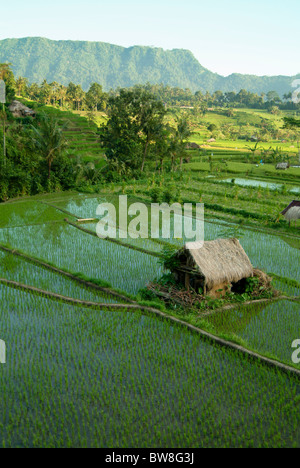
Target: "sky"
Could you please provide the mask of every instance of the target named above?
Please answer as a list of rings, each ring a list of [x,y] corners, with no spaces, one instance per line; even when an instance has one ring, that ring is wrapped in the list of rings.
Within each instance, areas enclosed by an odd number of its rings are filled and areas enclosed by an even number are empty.
[[[40,36],[55,40],[78,40],[107,42],[127,47],[138,45],[161,47],[165,49],[181,48],[190,50],[204,67],[225,76],[234,73],[265,75],[294,75],[300,72],[300,30],[299,26],[300,8],[300,0],[150,0],[52,0],[48,2],[44,0],[11,0],[0,6],[0,39]]]

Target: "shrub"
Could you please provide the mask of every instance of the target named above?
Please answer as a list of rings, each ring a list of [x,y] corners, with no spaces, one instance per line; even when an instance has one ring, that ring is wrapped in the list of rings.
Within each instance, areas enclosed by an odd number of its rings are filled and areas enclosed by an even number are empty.
[[[155,187],[150,192],[151,199],[152,203],[161,203],[163,200],[163,196],[164,196],[163,192],[161,188]]]

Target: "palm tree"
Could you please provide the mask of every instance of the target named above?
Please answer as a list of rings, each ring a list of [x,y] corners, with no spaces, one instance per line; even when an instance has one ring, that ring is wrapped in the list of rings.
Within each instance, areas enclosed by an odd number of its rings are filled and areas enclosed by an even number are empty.
[[[283,156],[282,148],[278,146],[275,148],[277,149],[271,148],[272,156],[274,162],[280,162],[282,160]]]
[[[39,122],[38,127],[32,125],[31,127],[33,132],[32,135],[32,142],[36,148],[45,159],[48,165],[48,175],[49,181],[51,176],[51,170],[52,164],[56,157],[60,155],[63,150],[68,146],[64,138],[63,131],[67,124],[59,126],[57,121],[52,115],[51,117],[46,114],[42,114]]]
[[[142,162],[141,167],[141,172],[143,172],[147,158],[150,144],[156,141],[160,138],[163,125],[163,120],[165,113],[163,104],[155,99],[149,94],[145,94],[140,96],[140,111],[139,109],[140,117],[140,128],[143,133],[144,137],[144,146]]]
[[[60,84],[55,81],[49,84],[50,88],[50,102],[54,105],[55,107],[58,99],[59,88]]]
[[[58,89],[58,94],[60,108],[64,106],[64,100],[66,99],[67,93],[67,88],[65,86],[61,85],[60,85]]]
[[[253,159],[254,160],[256,152],[259,151],[260,151],[264,148],[262,147],[258,147],[259,141],[257,141],[254,146],[255,147],[251,147],[248,145],[245,147],[250,151],[251,151]]]
[[[16,80],[16,88],[19,96],[22,96],[25,90],[28,85],[28,80],[26,78],[20,77]]]
[[[40,88],[40,97],[41,103],[48,105],[50,104],[51,100],[51,86],[46,82],[48,81],[44,80]]]
[[[176,159],[179,152],[180,154],[180,145],[177,137],[176,136],[175,129],[173,135],[171,134],[169,149],[170,154],[171,158],[171,172],[173,172],[175,171]]]
[[[183,160],[185,153],[186,142],[191,135],[192,133],[190,127],[190,125],[186,117],[181,117],[177,122],[176,139],[177,137],[178,143],[178,150],[180,157],[180,168],[182,171]]]
[[[85,93],[82,88],[81,85],[77,85],[75,89],[75,100],[76,110],[79,111],[79,109],[85,96]]]

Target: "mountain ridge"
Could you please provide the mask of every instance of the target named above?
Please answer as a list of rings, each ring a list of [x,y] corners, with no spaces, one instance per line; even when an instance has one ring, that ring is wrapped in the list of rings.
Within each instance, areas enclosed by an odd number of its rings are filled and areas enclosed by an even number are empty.
[[[93,82],[99,82],[105,90],[120,87],[127,87],[148,82],[152,84],[162,83],[173,87],[188,88],[192,91],[212,92],[219,90],[226,92],[233,91],[238,92],[242,89],[259,93],[271,91],[276,91],[281,95],[293,91],[292,83],[295,79],[300,78],[300,74],[293,77],[281,75],[277,76],[263,76],[235,73],[225,77],[213,72],[202,66],[190,51],[186,49],[178,49],[167,50],[158,47],[142,46],[137,45],[125,47],[104,42],[71,40],[53,40],[41,37],[27,37],[25,38],[11,38],[0,40],[0,63],[10,62],[16,77],[21,76],[26,77],[31,82],[41,83],[45,79],[49,82],[56,81],[66,85],[71,81],[82,86],[86,91]]]

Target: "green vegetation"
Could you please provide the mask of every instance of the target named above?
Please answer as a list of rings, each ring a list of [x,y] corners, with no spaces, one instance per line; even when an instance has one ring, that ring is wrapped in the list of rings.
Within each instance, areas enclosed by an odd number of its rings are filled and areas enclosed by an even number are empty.
[[[110,113],[110,117],[107,123],[100,128],[100,138],[103,145],[106,149],[106,153],[109,165],[109,169],[112,173],[116,173],[120,176],[124,175],[128,175],[128,171],[134,172],[140,168],[141,173],[144,172],[145,165],[150,151],[150,145],[157,142],[162,139],[164,129],[163,124],[164,115],[165,111],[162,103],[149,94],[139,90],[132,92],[125,90],[121,90],[120,95],[110,99],[109,103]]]
[[[15,78],[10,66],[12,64],[6,63],[0,63],[0,80],[4,80],[6,87],[6,101],[9,103],[14,99],[16,90],[15,85]]]
[[[0,253],[1,339],[7,343],[7,365],[1,366],[0,383],[4,402],[0,410],[1,447],[299,447],[299,365],[292,362],[292,342],[299,338],[300,251],[299,220],[290,226],[280,214],[299,193],[299,130],[294,123],[296,109],[279,113],[273,108],[249,109],[242,107],[252,94],[239,93],[245,99],[234,109],[227,106],[206,110],[211,98],[221,103],[222,94],[202,96],[198,93],[189,96],[201,103],[193,109],[179,109],[181,96],[187,97],[188,90],[176,95],[175,89],[163,87],[139,86],[106,95],[95,82],[85,94],[79,86],[71,83],[67,89],[45,82],[35,88],[38,102],[29,99],[27,84],[19,78],[14,85],[23,102],[37,111],[37,118],[14,119],[6,106],[7,155],[0,162],[0,199],[8,202],[0,204]],[[128,203],[201,202],[205,204],[205,240],[238,237],[254,266],[270,274],[276,297],[255,278],[249,278],[245,292],[232,292],[222,299],[205,298],[190,307],[157,298],[147,284],[159,281],[169,293],[172,254],[190,239],[175,237],[173,225],[168,239],[121,238],[118,218],[116,228],[117,238],[99,239],[96,234],[97,206],[103,202],[112,203],[118,213],[119,195],[128,195]],[[289,167],[283,171],[276,170],[277,162],[289,162]],[[220,337],[227,342],[224,348],[215,343]],[[234,342],[243,347],[243,352],[230,347]],[[280,106],[275,93],[267,98]],[[159,92],[170,99],[165,107]],[[262,360],[267,357],[271,359],[275,369]],[[255,359],[248,354],[252,350],[261,355]],[[279,363],[289,366],[290,370],[284,373]],[[75,300],[95,303],[81,306]],[[214,336],[205,339],[204,330]],[[82,223],[79,218],[96,220]],[[239,99],[232,93],[232,103]]]
[[[267,305],[250,305],[246,307],[233,310],[223,311],[222,314],[213,314],[205,318],[210,325],[210,332],[214,327],[215,333],[221,333],[240,337],[249,349],[253,349],[259,353],[272,356],[279,360],[291,365],[291,344],[294,340],[294,337],[300,334],[299,304],[293,302],[282,301]]]
[[[79,299],[84,301],[116,303],[117,302],[116,298],[92,289],[88,287],[81,286],[78,282],[73,281],[61,275],[56,274],[44,268],[38,266],[33,263],[26,262],[21,258],[10,253],[2,252],[0,250],[0,277],[17,282],[33,286],[46,291],[50,291],[64,296]]]
[[[26,252],[33,256],[54,264],[58,267],[79,273],[83,272],[93,278],[106,280],[115,287],[131,293],[136,293],[150,279],[154,279],[162,274],[162,268],[158,267],[156,258],[127,248],[89,235],[68,225],[57,223],[55,224],[46,224],[42,226],[33,226],[1,230],[0,235],[0,242]],[[80,251],[80,256],[75,254]]]
[[[0,200],[4,201],[10,198],[26,195],[40,193],[46,191],[65,190],[74,187],[76,179],[77,170],[73,162],[63,150],[65,144],[62,137],[62,129],[58,126],[57,122],[47,117],[39,116],[35,122],[26,122],[23,124],[11,120],[7,128],[6,135],[6,152],[5,159],[1,154],[0,163]],[[0,139],[2,135],[0,132]]]
[[[6,136],[6,151],[0,161],[0,200],[4,201],[13,197],[78,188],[89,191],[106,180],[118,182],[125,179],[139,178],[141,173],[155,173],[181,172],[187,168],[193,171],[226,172],[230,174],[263,175],[276,174],[275,163],[286,162],[292,166],[298,163],[297,150],[299,143],[299,131],[297,125],[286,125],[297,120],[292,116],[299,110],[287,94],[284,102],[276,97],[276,93],[268,92],[266,100],[242,89],[238,94],[217,92],[204,95],[200,92],[193,94],[186,90],[177,96],[176,90],[169,87],[148,85],[112,92],[110,96],[103,92],[100,84],[92,83],[87,93],[72,82],[66,87],[56,82],[29,85],[23,77],[15,81],[9,65],[1,65],[2,74],[7,84],[10,101],[15,91],[23,96],[22,101],[37,113],[37,118],[13,118],[7,105],[2,118]],[[289,109],[285,115],[273,111],[274,103],[283,109]],[[288,171],[290,178],[298,175],[298,169],[290,167]],[[254,110],[244,109],[244,105],[262,107]],[[181,103],[190,104],[190,108],[179,109]],[[178,193],[170,191],[170,199],[178,197]]]
[[[45,159],[48,165],[48,179],[50,182],[51,176],[51,170],[53,162],[60,156],[62,152],[66,147],[66,143],[64,139],[63,132],[64,128],[59,126],[57,122],[53,117],[49,117],[46,113],[40,116],[39,127],[32,126],[33,133],[32,138],[32,143],[35,148],[40,155]]]
[[[181,328],[134,310],[101,312],[69,305],[1,285],[1,336],[9,345],[8,361],[0,378],[5,397],[1,419],[4,423],[1,446],[100,447],[153,446],[218,447],[237,446],[298,447],[298,379],[268,367],[226,348],[220,348]],[[116,197],[57,193],[23,201],[0,205],[2,224],[0,241],[61,267],[101,280],[108,279],[120,288],[135,292],[151,279],[162,274],[157,258],[103,241],[64,224],[60,209],[78,216],[90,216],[99,202],[106,200],[113,202]],[[298,305],[281,301],[268,307],[257,306],[204,316],[201,312],[170,309],[168,313],[222,337],[289,364],[291,341],[300,329]],[[96,291],[48,270],[9,253],[0,253],[0,276],[71,297],[96,302],[118,302],[114,297]],[[242,242],[247,241],[251,258],[258,261],[268,269],[277,267],[288,278],[297,276],[299,250],[287,244],[279,237],[256,233],[243,229]],[[207,237],[214,238],[232,226],[214,220],[206,224]],[[18,419],[24,421],[12,432],[12,423]],[[30,367],[35,362],[34,391]],[[15,406],[10,395],[25,403]],[[42,226],[34,226],[36,214],[38,223],[49,221]],[[139,245],[141,239],[131,240],[132,244]],[[152,303],[152,307],[159,308],[159,302]],[[250,403],[252,408],[251,418],[248,411]],[[279,256],[270,255],[268,248]],[[147,265],[151,257],[151,265],[147,272]],[[14,392],[9,391],[14,380]],[[59,424],[62,413],[64,423]],[[120,419],[117,414],[127,415]]]
[[[57,303],[0,285],[2,336],[10,345],[8,364],[2,368],[0,380],[3,397],[0,416],[2,422],[2,447],[150,447],[298,447],[299,411],[298,380],[277,370],[268,368],[237,353],[211,344],[180,328],[136,312],[101,312]]]
[[[289,118],[287,117],[284,119],[285,123],[285,127],[287,128],[300,127],[300,121],[299,119]]]

